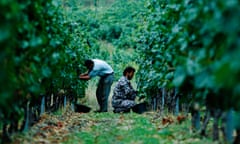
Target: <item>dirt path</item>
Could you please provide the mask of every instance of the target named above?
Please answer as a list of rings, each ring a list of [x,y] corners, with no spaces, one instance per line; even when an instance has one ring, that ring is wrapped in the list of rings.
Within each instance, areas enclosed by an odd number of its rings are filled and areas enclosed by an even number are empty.
[[[205,139],[201,140],[196,134],[191,133],[190,125],[190,121],[188,119],[181,124],[179,124],[177,120],[174,116],[162,117],[157,114],[158,113],[150,112],[141,115],[133,113],[125,114],[115,114],[111,112],[103,113],[96,113],[92,112],[88,113],[77,113],[73,112],[69,109],[60,115],[43,115],[40,121],[36,124],[27,132],[20,134],[13,135],[13,140],[12,144],[26,144],[30,143],[39,144],[56,144],[60,143],[73,144],[110,144],[114,143],[127,144],[142,144],[149,143],[153,144],[166,143],[212,143],[209,139]]]

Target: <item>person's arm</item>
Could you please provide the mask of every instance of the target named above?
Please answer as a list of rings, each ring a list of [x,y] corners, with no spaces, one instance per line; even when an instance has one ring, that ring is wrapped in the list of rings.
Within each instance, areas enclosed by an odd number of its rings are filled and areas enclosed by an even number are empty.
[[[85,73],[79,74],[83,76],[84,75],[88,75],[89,72],[87,70]]]
[[[79,77],[81,80],[89,80],[90,79],[90,75],[89,77],[88,73],[82,73],[84,74],[80,74]]]
[[[133,100],[136,98],[137,93],[133,88],[130,83],[125,83],[124,87],[123,85],[124,89],[124,92],[127,98]]]

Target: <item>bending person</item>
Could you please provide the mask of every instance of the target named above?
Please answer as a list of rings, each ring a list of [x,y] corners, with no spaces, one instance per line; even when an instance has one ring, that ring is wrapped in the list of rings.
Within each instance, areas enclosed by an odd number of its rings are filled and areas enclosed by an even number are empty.
[[[108,98],[110,93],[112,82],[113,84],[114,76],[114,72],[112,68],[109,64],[102,60],[97,59],[93,59],[91,60],[87,60],[85,61],[85,65],[88,69],[88,72],[80,75],[79,78],[83,80],[88,80],[92,78],[92,77],[99,76],[100,78],[96,92],[96,95],[97,99],[100,109],[95,112],[107,112],[108,108]]]

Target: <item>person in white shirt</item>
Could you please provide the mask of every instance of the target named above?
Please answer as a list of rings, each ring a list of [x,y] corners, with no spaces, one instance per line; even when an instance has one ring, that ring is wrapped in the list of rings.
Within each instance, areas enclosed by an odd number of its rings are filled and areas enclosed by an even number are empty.
[[[83,80],[90,80],[92,77],[99,76],[100,78],[97,88],[96,93],[97,100],[100,108],[97,112],[107,112],[108,110],[108,99],[113,81],[114,79],[114,72],[111,66],[106,62],[102,60],[98,59],[89,59],[85,61],[85,65],[88,69],[88,72],[79,75],[79,78]]]

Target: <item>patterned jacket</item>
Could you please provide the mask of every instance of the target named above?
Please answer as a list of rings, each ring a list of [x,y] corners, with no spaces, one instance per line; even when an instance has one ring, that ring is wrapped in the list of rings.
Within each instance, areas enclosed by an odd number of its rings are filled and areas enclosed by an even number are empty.
[[[133,88],[129,80],[124,76],[122,76],[117,83],[113,91],[112,104],[113,107],[119,107],[121,105],[123,101],[129,100],[134,101],[136,97],[137,93]]]

